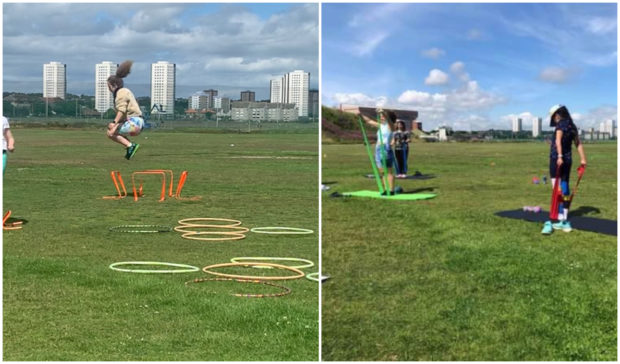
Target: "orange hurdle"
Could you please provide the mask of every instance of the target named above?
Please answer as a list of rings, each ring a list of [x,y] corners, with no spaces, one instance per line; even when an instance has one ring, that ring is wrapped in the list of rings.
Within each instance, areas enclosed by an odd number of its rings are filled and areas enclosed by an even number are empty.
[[[142,172],[160,172],[169,173],[170,175],[170,179],[168,196],[171,197],[173,197],[173,184],[174,180],[173,176],[173,172],[172,170],[156,169],[154,170],[146,170]]]
[[[123,180],[119,171],[111,171],[110,174],[118,194],[117,196],[103,196],[103,199],[121,199],[127,196],[127,193]],[[119,187],[119,183],[123,190],[122,194]]]
[[[165,198],[166,192],[166,173],[160,170],[153,170],[149,171],[138,171],[132,173],[132,185],[134,197],[134,201],[138,201],[138,193],[136,189],[135,178],[136,175],[145,174],[156,174],[162,176],[162,189],[160,198],[158,202],[163,202]],[[140,194],[142,194],[142,184],[140,187]]]

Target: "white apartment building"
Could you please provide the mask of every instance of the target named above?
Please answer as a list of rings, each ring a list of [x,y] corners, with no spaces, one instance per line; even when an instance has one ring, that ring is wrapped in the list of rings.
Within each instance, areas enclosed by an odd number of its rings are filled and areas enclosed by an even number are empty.
[[[188,105],[190,109],[199,110],[205,109],[208,108],[209,98],[209,97],[206,93],[202,92],[196,92],[190,97],[189,101],[189,105]]]
[[[542,118],[540,117],[534,117],[532,121],[532,136],[536,138],[537,137],[539,137],[542,133]]]
[[[231,119],[235,121],[245,121],[249,120],[257,122],[268,121],[281,121],[285,122],[296,121],[298,120],[298,110],[294,104],[273,103],[261,102],[236,101],[231,103]]]
[[[283,82],[283,77],[279,77],[281,78],[273,79],[270,82],[270,102],[273,103],[282,103],[283,101],[283,88],[282,90]]]
[[[285,103],[295,104],[298,110],[300,117],[308,117],[308,97],[310,73],[300,70],[296,70],[285,74],[283,81],[284,100],[282,101]]]
[[[599,132],[604,133],[608,133],[610,138],[616,137],[616,124],[615,120],[611,119],[609,119],[600,123],[599,130]]]
[[[515,117],[512,121],[512,132],[521,132],[522,130],[522,119],[517,117]]]
[[[107,61],[105,61],[96,65],[95,80],[95,109],[100,112],[103,113],[112,108],[114,108],[114,96],[109,90],[107,84],[108,77],[115,74],[119,64]]]
[[[231,104],[231,99],[228,97],[214,97],[213,100],[213,108],[217,110],[220,110],[225,113],[229,113],[230,112]]]
[[[151,65],[151,109],[153,114],[160,113],[157,108],[153,109],[154,105],[158,105],[164,114],[174,116],[175,85],[176,77],[176,64],[165,61],[160,61]]]
[[[52,62],[43,65],[43,98],[58,98],[65,99],[66,95],[66,65],[59,62]]]

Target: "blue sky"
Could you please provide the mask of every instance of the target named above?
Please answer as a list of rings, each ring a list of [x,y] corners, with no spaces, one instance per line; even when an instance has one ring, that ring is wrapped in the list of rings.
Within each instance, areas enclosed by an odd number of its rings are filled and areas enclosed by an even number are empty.
[[[459,130],[495,128],[509,129],[511,117],[522,116],[525,130],[531,128],[531,119],[536,116],[547,118],[548,108],[557,103],[566,104],[580,127],[598,127],[599,122],[609,118],[617,119],[617,4],[410,4],[397,3],[393,4],[322,4],[322,103],[331,107],[343,103],[371,106],[379,105],[418,110],[425,129],[447,124]]]
[[[45,4],[25,3],[3,4],[3,91],[42,92],[42,70],[44,62],[57,61],[67,64],[68,93],[94,95],[94,65],[103,61],[121,62],[126,59],[134,60],[132,72],[124,82],[139,96],[150,95],[150,65],[158,61],[168,61],[177,64],[177,97],[188,97],[196,91],[212,88],[220,89],[220,95],[238,98],[241,90],[254,90],[258,99],[269,98],[269,80],[290,71],[301,69],[311,73],[310,86],[318,89],[318,4],[288,3],[229,3],[223,4],[185,3],[49,3]]]

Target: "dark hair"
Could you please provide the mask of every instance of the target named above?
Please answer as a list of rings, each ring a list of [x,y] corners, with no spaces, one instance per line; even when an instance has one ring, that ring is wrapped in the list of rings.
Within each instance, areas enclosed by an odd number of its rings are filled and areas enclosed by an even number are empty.
[[[118,67],[115,74],[108,77],[107,81],[116,91],[124,86],[123,78],[125,78],[130,72],[133,63],[134,62],[130,60],[126,60]]]
[[[555,127],[556,125],[554,118],[556,114],[560,116],[562,118],[560,119],[565,119],[569,120],[570,124],[574,126],[574,123],[572,118],[566,106],[562,106],[552,114],[550,118],[550,127]]]

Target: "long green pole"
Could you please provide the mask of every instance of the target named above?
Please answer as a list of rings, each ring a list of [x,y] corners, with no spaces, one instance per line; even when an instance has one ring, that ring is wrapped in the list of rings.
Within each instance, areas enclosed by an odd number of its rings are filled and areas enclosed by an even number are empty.
[[[371,162],[373,173],[375,177],[378,187],[380,193],[383,193],[384,191],[378,171],[374,159],[367,137],[363,123],[361,117],[358,118],[364,141],[367,151],[369,158]]]
[[[383,172],[385,187],[385,189],[389,188],[388,173],[386,159],[386,151],[384,147],[382,131],[381,130],[381,126],[380,117],[378,113],[377,115],[377,121],[379,125],[379,137],[380,149],[381,157],[384,173]]]

